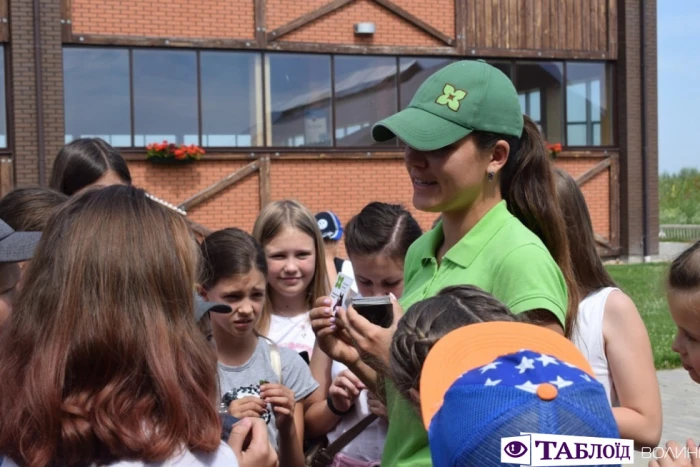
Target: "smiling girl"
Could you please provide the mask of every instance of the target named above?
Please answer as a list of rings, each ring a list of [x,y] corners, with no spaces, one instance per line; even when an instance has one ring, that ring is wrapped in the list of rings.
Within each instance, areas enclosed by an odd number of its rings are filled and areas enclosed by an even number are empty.
[[[210,317],[218,358],[218,370],[222,403],[228,404],[229,413],[236,418],[261,417],[268,425],[268,430],[273,446],[277,447],[282,466],[303,466],[303,407],[298,403],[315,391],[318,385],[313,379],[306,363],[294,352],[285,348],[279,348],[257,334],[256,328],[262,316],[266,295],[267,264],[261,247],[250,235],[238,229],[229,228],[213,233],[201,244],[204,266],[200,283],[200,293],[205,300],[227,304],[233,309],[231,313],[211,313]],[[278,351],[281,362],[281,374],[274,368],[273,357]]]
[[[267,264],[267,302],[263,308],[263,313],[257,329],[279,345],[311,356],[315,342],[315,336],[310,324],[309,311],[317,298],[328,294],[329,289],[325,264],[325,254],[321,234],[313,214],[305,207],[296,201],[284,200],[271,203],[262,210],[253,228],[253,236],[263,247]]]

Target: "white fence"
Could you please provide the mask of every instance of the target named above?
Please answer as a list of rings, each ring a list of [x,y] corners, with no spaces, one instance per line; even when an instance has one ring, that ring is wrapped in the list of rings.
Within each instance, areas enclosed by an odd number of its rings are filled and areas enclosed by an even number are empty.
[[[660,225],[659,239],[663,241],[690,242],[700,240],[700,225],[665,224],[667,225]]]

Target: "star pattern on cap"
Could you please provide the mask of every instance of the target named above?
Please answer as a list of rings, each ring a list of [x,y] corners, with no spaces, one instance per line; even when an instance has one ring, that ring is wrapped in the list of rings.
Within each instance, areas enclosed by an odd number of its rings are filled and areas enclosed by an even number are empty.
[[[482,367],[481,368],[480,370],[481,374],[485,373],[486,371],[493,370],[497,369],[498,365],[499,365],[503,362],[501,362],[495,361],[497,362],[493,362]]]
[[[527,356],[523,356],[519,365],[514,368],[518,369],[520,374],[522,374],[528,370],[534,369],[535,368],[534,364],[535,360],[533,359],[528,358]]]
[[[558,365],[559,363],[556,359],[548,355],[543,354],[538,358],[534,360],[536,360],[542,363],[543,367],[547,367],[549,364],[553,364]]]
[[[559,392],[568,390],[568,388],[584,385],[601,385],[598,381],[591,377],[582,369],[550,355],[525,350],[500,357],[485,365],[476,368],[462,375],[455,385],[475,385],[483,388],[490,387],[506,387],[515,388],[531,394],[537,394],[538,388],[543,384],[555,386]]]

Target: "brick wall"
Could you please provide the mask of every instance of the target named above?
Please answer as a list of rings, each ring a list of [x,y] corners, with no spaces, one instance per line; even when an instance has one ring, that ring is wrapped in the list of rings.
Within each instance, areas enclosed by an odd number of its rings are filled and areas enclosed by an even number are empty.
[[[379,45],[389,46],[396,45],[424,47],[439,46],[446,45],[397,16],[385,8],[369,0],[357,0],[333,12],[281,38],[282,41],[301,42],[320,42],[336,44]],[[374,35],[369,37],[355,36],[353,26],[359,22],[375,22],[376,30]]]
[[[402,160],[338,160],[332,161],[282,160],[271,160],[271,197],[273,201],[289,198],[296,199],[313,211],[333,210],[345,224],[369,202],[378,201],[403,204],[416,218],[424,230],[429,229],[435,219],[435,214],[417,211],[412,204],[412,189]],[[135,184],[170,203],[177,205],[189,197],[233,172],[247,163],[234,161],[207,161],[185,166],[162,166],[133,160],[129,165]],[[259,191],[259,177],[256,173],[191,210],[188,214],[193,220],[213,230],[234,226],[251,231],[260,206]],[[584,185],[583,191],[590,209],[595,231],[607,238],[610,234],[609,183],[608,173],[604,171]],[[600,159],[559,159],[560,166],[576,177],[595,165]]]
[[[254,37],[254,0],[128,0],[124,1],[112,0],[72,0],[73,34],[121,35],[155,37],[204,38],[238,38],[245,39]]]
[[[10,93],[11,122],[15,165],[15,185],[20,187],[40,183],[39,168],[39,158],[43,158],[45,163],[45,182],[49,180],[52,160],[62,145],[64,137],[63,108],[63,84],[60,18],[60,3],[49,0],[40,0],[41,20],[40,25],[41,41],[42,89],[44,118],[43,127],[45,145],[43,155],[39,150],[37,124],[36,80],[33,3],[29,1],[17,2],[10,2],[11,30],[10,40],[11,76],[12,87]]]

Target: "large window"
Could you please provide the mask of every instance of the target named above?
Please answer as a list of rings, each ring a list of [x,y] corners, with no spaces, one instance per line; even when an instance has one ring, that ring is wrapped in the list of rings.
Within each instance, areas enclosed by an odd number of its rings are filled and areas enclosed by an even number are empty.
[[[550,62],[526,63],[515,64],[515,83],[523,112],[538,124],[548,142],[553,143],[564,143],[563,134],[563,111],[564,107],[562,87],[563,79],[563,64],[558,62]]]
[[[0,148],[7,148],[8,144],[7,129],[7,119],[6,98],[5,91],[6,87],[5,68],[5,51],[4,47],[0,47]]]
[[[129,51],[124,49],[90,48],[66,48],[63,52],[64,84],[65,142],[86,137],[99,137],[116,147],[132,147],[129,62]]]
[[[605,63],[573,63],[567,63],[567,110],[566,117],[568,146],[595,146],[612,144],[612,96],[610,83]]]
[[[269,54],[267,64],[269,88],[267,105],[268,111],[269,145],[277,147],[322,146],[332,146],[331,136],[333,127],[331,101],[331,56],[321,55]]]
[[[134,146],[144,146],[150,143],[165,140],[181,144],[199,144],[196,52],[188,51],[136,50],[133,54],[134,134]]]
[[[243,52],[200,52],[200,63],[202,130],[202,145],[206,147],[246,147],[263,145],[262,82],[262,68],[260,55]]]
[[[391,141],[384,143],[374,143],[370,133],[371,127],[375,122],[396,112],[398,107],[396,58],[392,57],[365,57],[339,56],[335,59],[335,94],[336,116],[337,122],[335,132],[337,146],[355,146],[366,147],[374,145],[396,145],[396,141]]]
[[[400,142],[394,140],[376,144],[371,137],[371,127],[378,121],[408,106],[420,85],[432,74],[457,60],[451,57],[411,57],[172,49],[70,47],[64,49],[65,141],[97,135],[117,147],[143,147],[151,142],[166,140],[177,143],[198,144],[207,148],[319,148],[338,149],[397,148]],[[613,145],[612,84],[612,65],[601,62],[526,61],[500,59],[488,61],[512,79],[517,90],[522,110],[538,124],[548,142],[574,146]],[[6,147],[6,124],[4,116],[4,94],[0,96],[0,147]],[[4,86],[4,70],[0,69],[0,86]]]

